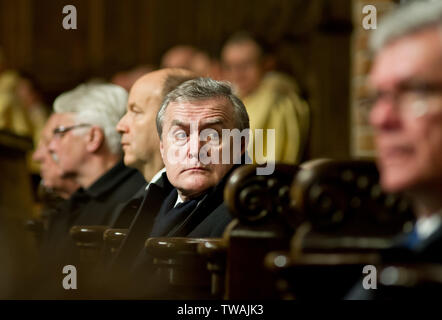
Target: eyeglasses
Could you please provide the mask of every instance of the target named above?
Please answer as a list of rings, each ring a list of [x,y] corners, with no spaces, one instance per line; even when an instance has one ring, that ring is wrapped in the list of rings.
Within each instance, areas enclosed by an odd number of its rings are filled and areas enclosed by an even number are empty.
[[[434,99],[440,98],[442,95],[442,83],[440,84],[410,85],[403,85],[395,91],[378,91],[362,102],[362,106],[367,106],[370,112],[373,107],[374,107],[386,99],[391,99],[392,102],[396,110],[401,116],[405,116],[417,118],[429,113],[442,109],[442,101]]]
[[[66,127],[64,126],[60,126],[54,129],[53,132],[54,137],[62,137],[68,132],[74,129],[91,126],[90,124],[76,124],[78,125],[74,125]]]

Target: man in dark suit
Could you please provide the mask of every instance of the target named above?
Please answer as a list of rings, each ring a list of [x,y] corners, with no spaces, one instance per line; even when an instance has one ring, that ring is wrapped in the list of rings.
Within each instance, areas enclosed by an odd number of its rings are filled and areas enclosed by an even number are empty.
[[[378,154],[377,163],[380,171],[381,185],[387,192],[405,192],[412,201],[417,220],[414,230],[407,239],[406,245],[417,254],[426,255],[425,251],[433,247],[435,240],[441,243],[442,191],[442,2],[422,2],[408,5],[394,13],[380,25],[372,41],[376,56],[370,75],[370,84],[375,92],[373,108],[370,115],[370,120],[375,132],[375,141]],[[441,254],[433,257],[441,263]]]
[[[231,88],[228,84],[207,78],[198,78],[183,83],[166,96],[156,118],[157,129],[160,140],[160,152],[165,165],[165,170],[152,180],[139,210],[130,228],[128,235],[119,252],[117,263],[124,265],[126,272],[133,268],[146,274],[149,270],[142,270],[149,262],[149,258],[145,257],[143,249],[145,240],[149,237],[220,237],[231,218],[223,200],[223,189],[228,176],[243,159],[247,147],[249,120],[244,105],[232,92]],[[242,133],[243,140],[238,134],[239,139],[232,138],[235,143],[231,144],[232,133]]]
[[[426,263],[440,264],[442,260],[442,75],[442,2],[423,2],[410,3],[400,8],[382,21],[372,39],[372,47],[375,52],[375,59],[370,75],[369,82],[374,92],[370,121],[374,129],[376,146],[378,154],[377,161],[382,187],[389,192],[402,192],[408,195],[413,204],[417,220],[412,232],[403,235],[394,248],[385,254],[385,262]],[[378,297],[383,293],[376,291]]]
[[[184,69],[174,68],[167,68],[147,73],[135,82],[130,91],[125,115],[121,118],[116,127],[117,131],[121,134],[121,143],[123,147],[125,165],[136,169],[142,173],[146,181],[151,182],[154,176],[164,167],[159,148],[160,141],[155,128],[155,119],[165,95],[182,83],[197,76],[190,71]],[[146,194],[148,186],[144,185],[128,202],[115,209],[120,212],[119,217],[112,226],[115,228],[126,228],[130,225]]]

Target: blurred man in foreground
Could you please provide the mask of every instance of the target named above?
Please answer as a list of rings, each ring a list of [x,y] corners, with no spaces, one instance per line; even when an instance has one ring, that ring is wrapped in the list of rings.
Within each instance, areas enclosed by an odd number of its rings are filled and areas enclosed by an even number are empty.
[[[421,1],[407,5],[394,12],[382,21],[372,40],[372,47],[375,53],[374,63],[369,78],[369,83],[373,91],[373,106],[370,116],[370,121],[374,129],[381,186],[388,192],[403,192],[411,199],[417,220],[413,230],[399,238],[395,245],[384,253],[384,262],[401,263],[416,265],[431,263],[436,265],[442,263],[442,94],[442,3]],[[422,299],[426,297],[433,298],[439,294],[432,290],[418,290],[414,286],[412,291],[390,291],[385,286],[374,290],[365,290],[359,282],[353,289],[347,298],[356,299],[416,298]]]

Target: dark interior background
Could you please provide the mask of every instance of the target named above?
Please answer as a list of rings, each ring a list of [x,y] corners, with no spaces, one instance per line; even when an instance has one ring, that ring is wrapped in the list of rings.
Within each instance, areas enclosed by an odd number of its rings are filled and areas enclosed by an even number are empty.
[[[0,43],[5,53],[9,67],[26,72],[33,76],[43,92],[46,102],[50,105],[55,97],[63,91],[91,78],[108,78],[115,73],[142,64],[158,65],[163,52],[175,44],[190,44],[206,50],[216,57],[225,38],[238,29],[248,30],[258,34],[272,44],[279,61],[278,68],[292,74],[297,80],[312,108],[313,125],[309,151],[310,157],[322,157],[345,158],[350,155],[350,45],[352,30],[352,0],[204,0],[44,0],[0,0]],[[70,4],[77,8],[77,30],[66,30],[62,28],[63,7]]]

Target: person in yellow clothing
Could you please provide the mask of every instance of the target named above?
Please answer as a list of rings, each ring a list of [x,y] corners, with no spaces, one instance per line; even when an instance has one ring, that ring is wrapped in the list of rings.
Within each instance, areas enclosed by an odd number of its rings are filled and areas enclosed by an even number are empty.
[[[266,161],[275,161],[295,164],[301,161],[305,150],[309,133],[310,121],[310,113],[308,105],[299,95],[299,90],[295,80],[286,75],[276,72],[268,72],[270,60],[266,58],[263,46],[249,34],[241,32],[228,39],[224,46],[221,54],[224,77],[234,85],[235,89],[245,105],[250,118],[251,140],[249,147],[249,154],[255,163],[262,163]],[[275,129],[274,134],[266,129]],[[263,129],[261,137],[261,131],[255,129]]]
[[[10,70],[0,71],[0,130],[3,130],[11,132],[21,136],[25,136],[32,137],[32,132],[30,120],[27,114],[15,92],[19,81],[19,75],[14,71]]]
[[[0,130],[12,133],[21,136],[30,138],[33,142],[35,149],[40,139],[40,134],[45,124],[48,117],[48,113],[42,98],[30,76],[24,74],[20,75],[17,71],[11,69],[7,69],[5,60],[0,47]],[[38,163],[32,160],[32,151],[27,155],[28,168],[32,174],[39,174],[39,167]]]

